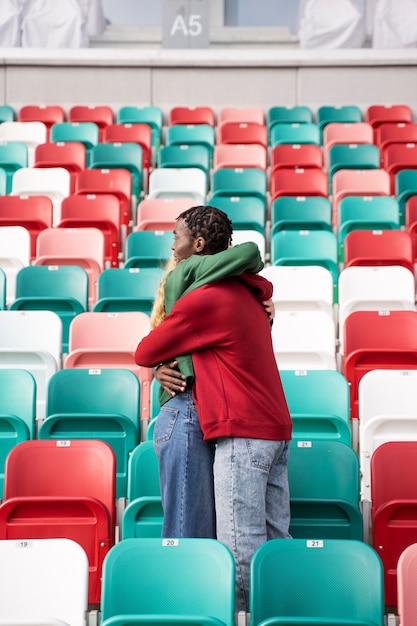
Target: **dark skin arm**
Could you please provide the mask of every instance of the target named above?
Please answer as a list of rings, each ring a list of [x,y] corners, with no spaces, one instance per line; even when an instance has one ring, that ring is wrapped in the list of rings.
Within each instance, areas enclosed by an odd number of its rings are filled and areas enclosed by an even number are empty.
[[[155,377],[163,389],[173,396],[185,390],[186,385],[185,380],[185,376],[176,368],[178,363],[176,360],[160,364],[155,371]],[[263,304],[270,320],[273,320],[275,313],[275,309],[272,300],[264,301]]]

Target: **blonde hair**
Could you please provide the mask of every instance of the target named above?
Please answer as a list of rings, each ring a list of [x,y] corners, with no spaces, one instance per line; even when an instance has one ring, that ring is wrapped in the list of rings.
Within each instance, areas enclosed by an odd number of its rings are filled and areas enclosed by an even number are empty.
[[[176,266],[177,262],[173,255],[167,262],[165,268],[165,272],[162,278],[157,291],[150,316],[151,328],[157,327],[162,321],[166,315],[165,304],[165,294],[164,292],[166,279],[168,275]]]

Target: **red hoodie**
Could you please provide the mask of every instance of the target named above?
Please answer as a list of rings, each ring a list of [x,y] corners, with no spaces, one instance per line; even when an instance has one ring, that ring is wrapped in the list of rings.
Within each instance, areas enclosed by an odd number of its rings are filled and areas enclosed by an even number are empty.
[[[292,424],[273,350],[269,321],[261,301],[271,297],[271,284],[257,274],[243,278],[229,278],[202,286],[180,298],[164,321],[138,344],[135,359],[137,364],[150,367],[173,358],[180,354],[192,353],[195,374],[194,397],[203,433],[206,440],[232,436],[276,440],[291,440]],[[261,292],[256,297],[254,289]]]

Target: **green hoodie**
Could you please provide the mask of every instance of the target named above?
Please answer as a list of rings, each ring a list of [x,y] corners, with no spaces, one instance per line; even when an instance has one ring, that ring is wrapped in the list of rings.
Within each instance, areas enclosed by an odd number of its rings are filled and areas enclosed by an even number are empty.
[[[201,286],[229,276],[238,276],[244,272],[257,273],[264,267],[259,250],[256,244],[252,242],[248,242],[231,247],[224,251],[211,255],[193,255],[178,264],[172,272],[167,276],[164,295],[166,314],[170,313],[175,303],[180,297]],[[182,355],[176,359],[178,362],[180,371],[185,375],[188,384],[192,384],[194,379],[194,373],[191,355]],[[173,396],[161,388],[159,398],[161,406]]]

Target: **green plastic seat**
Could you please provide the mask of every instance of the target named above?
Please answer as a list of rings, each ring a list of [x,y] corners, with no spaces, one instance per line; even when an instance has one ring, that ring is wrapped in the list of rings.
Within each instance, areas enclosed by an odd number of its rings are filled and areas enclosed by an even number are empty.
[[[211,158],[210,152],[207,146],[195,144],[191,145],[187,144],[171,144],[160,147],[157,162],[159,167],[165,167],[184,168],[189,167],[201,169],[207,176],[210,170]]]
[[[158,152],[161,142],[163,122],[163,116],[162,109],[155,105],[140,107],[126,105],[120,108],[116,115],[118,123],[146,123],[151,127],[152,133],[152,144],[156,152]]]
[[[258,197],[266,205],[267,177],[265,171],[257,168],[220,168],[212,171],[211,184],[211,201],[218,197],[224,196],[228,197],[241,196]]]
[[[126,239],[124,269],[152,267],[163,268],[172,253],[171,247],[173,240],[172,231],[135,231],[130,233]]]
[[[295,230],[332,230],[332,209],[330,200],[323,196],[279,196],[271,203],[271,235],[281,230],[286,230],[290,229]]]
[[[226,213],[233,224],[233,230],[254,230],[265,235],[265,230],[266,214],[264,202],[259,197],[241,196],[217,196],[212,199],[211,204]]]
[[[158,460],[154,447],[153,441],[149,440],[140,443],[133,451],[129,459],[128,473],[127,504],[122,517],[122,538],[145,537],[162,537],[163,511],[160,492],[159,471]]]
[[[5,105],[0,105],[0,123],[7,121],[15,121],[17,117],[16,113],[13,107],[9,105],[3,104]]]
[[[308,540],[300,539],[287,540],[275,539],[267,542],[260,546],[252,559],[250,575],[250,626],[270,625],[295,626],[384,626],[383,569],[379,556],[367,543],[354,540],[329,540],[319,541],[313,537]]]
[[[150,417],[151,421],[156,418],[159,413],[160,409],[159,398],[159,394],[160,386],[156,378],[153,378],[151,385],[150,409]]]
[[[225,545],[213,539],[175,539],[129,538],[121,541],[110,549],[104,560],[101,604],[102,626],[120,624],[181,624],[234,626],[235,565],[232,555]]]
[[[320,145],[321,143],[320,130],[316,123],[310,122],[300,123],[278,123],[273,125],[270,132],[270,142],[272,147],[282,143],[293,144],[313,144]]]
[[[163,270],[159,268],[133,268],[127,269],[123,268],[109,268],[99,274],[97,286],[97,300],[93,307],[94,311],[116,312],[117,311],[141,311],[150,315],[157,290],[163,274]]]
[[[348,382],[340,372],[333,370],[308,370],[304,371],[288,370],[281,370],[281,378],[287,402],[293,422],[293,439],[302,440],[336,440],[351,445],[350,415],[350,394]]]
[[[356,105],[344,105],[340,106],[332,105],[324,105],[317,108],[316,120],[321,132],[321,136],[323,139],[323,130],[326,125],[334,122],[345,123],[362,122],[362,110]]]
[[[16,141],[9,141],[7,142],[0,142],[0,167],[6,172],[7,176],[6,192],[9,193],[12,191],[12,179],[15,171],[23,167],[28,167],[28,150],[26,142]]]
[[[363,520],[360,508],[360,475],[358,455],[351,446],[338,440],[330,440],[324,441],[316,439],[306,440],[295,439],[291,442],[288,466],[288,476],[290,491],[291,516],[290,533],[294,538],[338,539],[363,539]]]
[[[166,145],[181,145],[185,144],[190,145],[201,145],[206,147],[210,156],[210,164],[212,167],[212,161],[215,142],[215,131],[212,125],[205,124],[175,124],[166,128]]]
[[[16,284],[15,299],[10,305],[10,310],[47,310],[52,311],[58,315],[62,322],[62,352],[67,354],[68,350],[69,327],[75,316],[88,310],[88,275],[84,268],[79,266],[63,265],[31,265],[20,269],[16,277]]]
[[[138,377],[131,371],[121,368],[105,368],[101,369],[85,368],[70,368],[60,370],[50,378],[47,393],[46,418],[41,424],[38,439],[68,440],[73,439],[97,439],[105,442],[113,449],[116,460],[116,498],[126,497],[129,456],[139,442],[139,425],[140,387]]]
[[[313,116],[312,111],[309,107],[302,105],[297,105],[295,106],[272,106],[267,112],[267,125],[269,137],[271,138],[271,131],[274,125],[278,124],[287,123],[291,124],[294,123],[313,123]]]
[[[3,499],[5,461],[11,449],[21,442],[35,438],[36,390],[35,379],[29,371],[22,369],[0,369],[0,500]]]
[[[417,169],[401,169],[395,176],[395,196],[399,205],[400,224],[402,227],[405,223],[405,208],[407,200],[411,197],[417,194]]]
[[[378,146],[364,143],[358,144],[342,144],[334,144],[329,148],[328,155],[329,194],[331,194],[331,184],[332,178],[335,172],[341,169],[379,169],[380,165],[380,152]]]
[[[94,169],[125,169],[130,172],[132,179],[132,195],[139,199],[143,186],[143,170],[142,166],[143,158],[143,153],[142,148],[138,143],[132,142],[116,142],[114,143],[99,143],[92,147],[90,157],[90,167]]]
[[[52,125],[50,129],[50,142],[66,142],[75,141],[84,144],[86,148],[86,163],[88,167],[91,159],[91,153],[93,146],[97,145],[99,141],[99,134],[100,130],[97,124],[93,122],[60,122]]]

